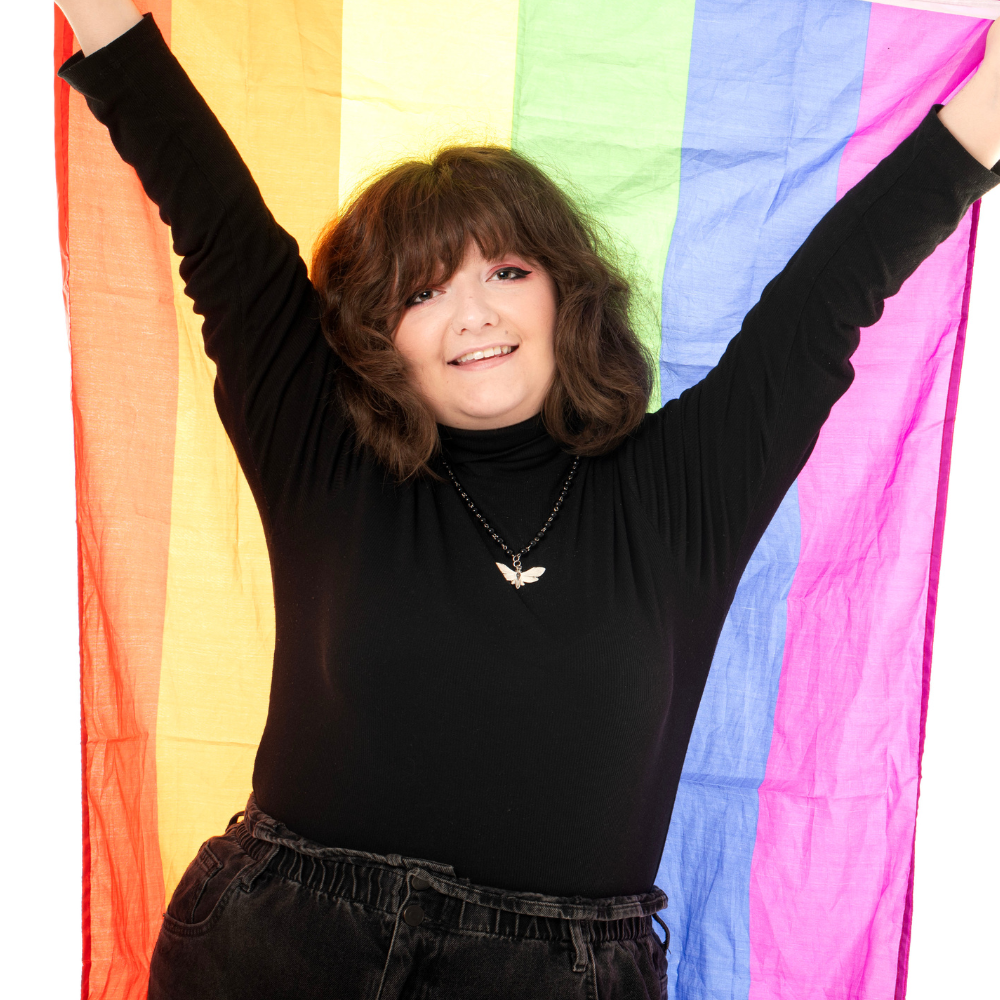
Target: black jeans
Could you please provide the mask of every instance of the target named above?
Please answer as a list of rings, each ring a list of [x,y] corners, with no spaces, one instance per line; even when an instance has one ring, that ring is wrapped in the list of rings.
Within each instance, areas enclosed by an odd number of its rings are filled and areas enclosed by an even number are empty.
[[[249,1000],[357,998],[361,1000],[476,1000],[524,998],[551,1000],[650,1000],[666,996],[666,951],[652,930],[652,915],[667,904],[659,888],[646,895],[602,899],[562,898],[485,888],[457,878],[452,868],[438,863],[325,847],[298,836],[258,809],[251,797],[243,822],[233,822],[224,835],[207,840],[182,878],[170,902],[151,962],[149,1000]]]

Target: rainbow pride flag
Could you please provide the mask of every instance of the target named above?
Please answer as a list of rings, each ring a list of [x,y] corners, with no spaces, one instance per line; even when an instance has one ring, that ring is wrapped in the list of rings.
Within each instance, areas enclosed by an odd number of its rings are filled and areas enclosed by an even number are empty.
[[[711,368],[761,290],[833,202],[969,76],[981,56],[985,22],[943,12],[949,3],[873,4],[855,0],[478,0],[153,0],[156,22],[246,158],[275,216],[306,249],[351,191],[382,164],[454,141],[509,143],[536,158],[616,232],[639,276],[642,334],[660,359],[657,402],[673,397]],[[948,469],[977,221],[975,209],[863,335],[854,387],[840,403],[748,567],[726,625],[691,742],[658,880],[670,897],[670,995],[678,1000],[900,1000],[905,995],[918,783]],[[144,998],[148,961],[166,901],[194,852],[244,804],[267,705],[274,630],[269,568],[257,511],[217,417],[197,319],[183,294],[165,227],[79,96],[57,82],[57,166],[66,293],[71,328],[78,495],[85,821],[84,998]],[[72,34],[57,20],[56,64],[73,52]]]

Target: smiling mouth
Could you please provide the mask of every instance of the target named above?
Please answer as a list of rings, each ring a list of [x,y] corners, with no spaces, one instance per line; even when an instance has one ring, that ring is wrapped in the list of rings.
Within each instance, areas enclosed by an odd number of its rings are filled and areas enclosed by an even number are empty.
[[[517,346],[504,345],[500,346],[490,347],[469,352],[449,362],[450,365],[461,366],[471,364],[475,362],[508,355],[517,350]]]

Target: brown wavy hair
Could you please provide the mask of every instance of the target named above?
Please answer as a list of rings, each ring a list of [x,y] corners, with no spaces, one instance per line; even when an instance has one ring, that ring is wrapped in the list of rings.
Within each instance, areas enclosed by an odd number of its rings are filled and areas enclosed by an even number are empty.
[[[407,362],[392,341],[409,299],[420,290],[448,279],[459,267],[472,240],[489,261],[512,252],[546,271],[555,283],[557,308],[554,336],[556,374],[543,404],[542,418],[548,433],[573,455],[599,455],[609,452],[637,427],[647,409],[652,387],[652,362],[630,324],[630,285],[617,265],[607,237],[548,176],[526,158],[506,148],[456,146],[440,150],[430,161],[403,161],[365,187],[320,236],[313,258],[312,279],[319,293],[324,334],[345,365],[338,383],[341,398],[358,437],[400,481],[430,471],[429,462],[440,447],[435,417],[409,377]]]

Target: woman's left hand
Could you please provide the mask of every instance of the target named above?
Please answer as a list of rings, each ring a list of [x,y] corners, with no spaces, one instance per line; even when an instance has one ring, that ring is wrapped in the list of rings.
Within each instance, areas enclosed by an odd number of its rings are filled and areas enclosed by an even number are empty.
[[[992,168],[1000,159],[1000,19],[989,30],[984,58],[976,73],[965,86],[938,114],[942,122],[962,145],[984,166]]]

